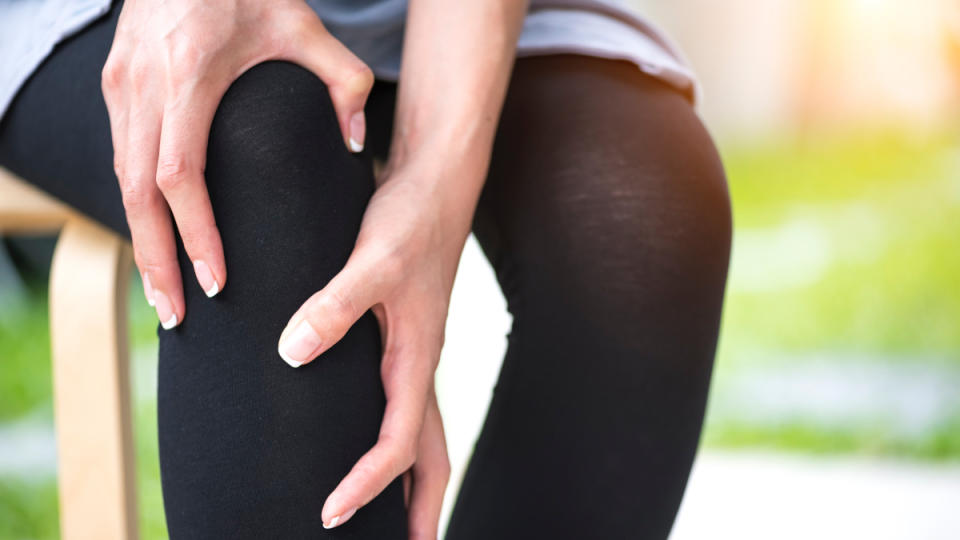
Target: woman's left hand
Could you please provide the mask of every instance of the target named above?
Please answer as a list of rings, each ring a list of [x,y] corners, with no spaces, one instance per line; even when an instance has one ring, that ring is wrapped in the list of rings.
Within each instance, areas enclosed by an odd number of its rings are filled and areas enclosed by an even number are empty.
[[[443,496],[450,472],[441,419],[434,392],[434,376],[444,339],[444,329],[455,272],[469,227],[469,216],[451,215],[437,184],[422,180],[438,174],[423,167],[404,167],[384,174],[367,207],[354,250],[343,269],[324,288],[309,298],[291,319],[280,338],[279,353],[294,368],[310,362],[336,343],[369,308],[378,320],[384,345],[381,372],[387,403],[377,443],[357,463],[326,500],[321,514],[326,528],[342,524],[401,474],[407,474],[410,538],[435,540]]]

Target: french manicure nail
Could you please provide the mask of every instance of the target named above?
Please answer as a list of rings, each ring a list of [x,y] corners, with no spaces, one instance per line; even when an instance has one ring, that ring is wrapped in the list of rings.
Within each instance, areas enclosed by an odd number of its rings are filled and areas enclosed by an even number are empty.
[[[209,266],[203,260],[196,260],[194,263],[194,269],[198,280],[207,297],[212,297],[218,293],[220,289],[219,284],[215,278]]]
[[[323,525],[325,529],[330,529],[342,524],[348,520],[353,516],[357,509],[356,506],[348,511],[331,519],[330,522]]]
[[[349,140],[350,150],[356,153],[362,151],[364,147],[365,135],[365,117],[363,111],[359,111],[351,117],[349,125]]]
[[[154,294],[157,314],[162,326],[164,330],[169,330],[177,325],[178,321],[177,315],[174,313],[172,304],[167,296],[161,291],[155,291]]]
[[[289,365],[294,368],[299,367],[311,359],[315,351],[320,347],[321,343],[320,337],[307,320],[302,320],[298,324],[288,335],[281,340],[278,346],[278,352],[282,359]]]
[[[144,272],[142,275],[142,280],[144,288],[144,292],[148,305],[155,306],[154,293],[153,289],[150,282],[148,274]]]

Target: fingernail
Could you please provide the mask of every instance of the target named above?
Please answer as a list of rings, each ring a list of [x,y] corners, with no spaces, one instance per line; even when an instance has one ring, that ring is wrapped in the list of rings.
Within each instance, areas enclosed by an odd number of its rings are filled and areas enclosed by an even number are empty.
[[[142,276],[143,288],[144,286],[144,292],[148,305],[155,307],[154,292],[149,279],[149,275],[147,273],[143,273]]]
[[[365,117],[363,111],[359,111],[352,116],[349,125],[349,140],[350,150],[356,153],[362,151],[364,147],[365,133]]]
[[[302,320],[287,336],[282,338],[278,346],[278,352],[282,359],[289,365],[294,368],[299,367],[311,359],[314,353],[319,347],[321,343],[320,337],[316,332],[308,321]]]
[[[157,314],[162,326],[166,331],[176,326],[178,322],[177,315],[174,313],[172,304],[167,296],[161,291],[155,291],[154,294]]]
[[[203,260],[194,261],[194,269],[198,280],[207,297],[212,297],[218,293],[220,289],[218,284],[209,266]]]
[[[350,510],[346,512],[331,519],[329,523],[324,523],[324,529],[330,529],[342,524],[348,520],[353,516],[357,509],[356,506]]]

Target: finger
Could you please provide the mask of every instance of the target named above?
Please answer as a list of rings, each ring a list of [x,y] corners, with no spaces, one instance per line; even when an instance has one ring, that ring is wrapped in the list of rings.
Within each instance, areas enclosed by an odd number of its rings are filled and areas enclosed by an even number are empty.
[[[412,470],[412,495],[409,505],[408,514],[409,532],[408,536],[410,540],[436,540],[444,495],[450,477],[450,468],[441,416],[434,397],[426,410],[417,458]]]
[[[108,112],[114,156],[113,165],[118,181],[124,177],[123,168],[124,163],[127,133],[128,106],[125,93],[121,90],[124,78],[124,65],[112,52],[103,66],[101,77],[101,89]]]
[[[339,341],[354,323],[378,300],[387,283],[386,278],[390,271],[378,271],[375,261],[365,261],[363,255],[355,254],[348,261],[344,268],[322,289],[310,297],[292,317],[281,334],[278,345],[278,353],[287,364],[295,368],[310,362]]]
[[[182,282],[177,260],[175,239],[173,235],[173,226],[168,209],[155,183],[155,175],[160,135],[161,114],[158,97],[150,93],[148,84],[140,91],[135,92],[130,97],[127,134],[120,182],[123,202],[130,230],[136,263],[143,276],[145,286],[150,293],[162,328],[169,330],[183,320],[185,310],[182,292]]]
[[[101,89],[109,117],[113,155],[113,168],[119,184],[125,176],[124,169],[127,132],[127,105],[122,85],[125,76],[123,62],[115,52],[112,50],[105,63],[101,73]],[[150,306],[155,306],[153,291],[148,277],[145,272],[141,272],[141,279],[143,284],[145,298]]]
[[[387,405],[378,441],[371,450],[364,454],[328,497],[322,509],[322,516],[325,528],[336,527],[348,520],[358,508],[363,506],[384,490],[394,479],[412,466],[416,457],[421,428],[423,424],[426,395],[430,383],[415,369],[409,369],[415,364],[428,364],[428,362],[413,362],[404,359],[402,368],[396,373],[404,375],[386,379]],[[388,350],[384,357],[384,362],[394,362],[388,356],[397,354],[414,355],[413,350],[401,353]]]
[[[330,528],[340,525],[350,519],[357,509],[363,506],[384,490],[391,482],[410,467],[414,461],[417,435],[415,431],[422,423],[422,412],[417,412],[412,404],[405,406],[403,413],[393,412],[394,417],[405,416],[404,426],[396,425],[391,428],[398,434],[388,436],[382,432],[378,442],[365,454],[358,461],[327,499],[321,513],[325,528]],[[387,407],[388,415],[392,405],[388,403]],[[388,426],[385,420],[384,427]]]
[[[374,75],[368,66],[326,30],[318,17],[312,13],[305,17],[289,47],[283,51],[281,57],[304,66],[318,76],[328,87],[346,145],[353,153],[362,151],[365,140],[366,129],[364,106],[374,82]]]
[[[172,212],[185,249],[193,264],[195,277],[208,298],[216,295],[226,283],[226,270],[222,244],[215,221],[204,177],[205,163],[210,126],[222,92],[218,92],[201,82],[170,88],[178,93],[169,97],[163,116],[156,173],[156,182]]]

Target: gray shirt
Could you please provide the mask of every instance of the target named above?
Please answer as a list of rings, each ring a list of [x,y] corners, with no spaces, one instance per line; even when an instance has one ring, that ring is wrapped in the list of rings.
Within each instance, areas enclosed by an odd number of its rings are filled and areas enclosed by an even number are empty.
[[[558,53],[574,53],[633,62],[641,70],[693,96],[699,92],[694,76],[680,52],[665,35],[637,14],[612,0],[532,0],[517,46],[517,57]],[[109,9],[111,0],[0,0],[0,118],[21,86],[59,41],[80,30]],[[371,67],[378,78],[396,81],[399,75],[407,0],[306,0],[323,21],[328,30]]]

